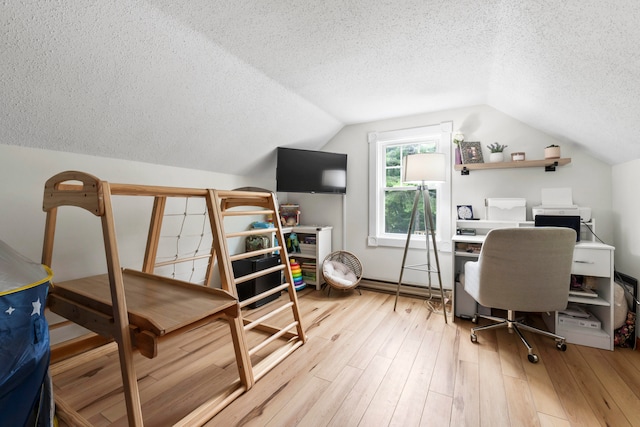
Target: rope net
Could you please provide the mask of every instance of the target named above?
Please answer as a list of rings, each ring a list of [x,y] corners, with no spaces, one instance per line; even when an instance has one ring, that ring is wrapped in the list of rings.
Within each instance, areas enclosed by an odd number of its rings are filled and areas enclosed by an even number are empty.
[[[155,270],[156,274],[180,280],[203,285],[205,281],[213,239],[205,199],[198,197],[172,197],[167,199],[157,253]]]

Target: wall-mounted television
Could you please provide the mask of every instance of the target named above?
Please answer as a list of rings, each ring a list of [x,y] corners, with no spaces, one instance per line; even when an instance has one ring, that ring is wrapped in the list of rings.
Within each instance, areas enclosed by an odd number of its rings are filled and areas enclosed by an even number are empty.
[[[277,154],[276,186],[278,192],[318,193],[333,194],[346,194],[347,158],[346,154],[278,147]]]

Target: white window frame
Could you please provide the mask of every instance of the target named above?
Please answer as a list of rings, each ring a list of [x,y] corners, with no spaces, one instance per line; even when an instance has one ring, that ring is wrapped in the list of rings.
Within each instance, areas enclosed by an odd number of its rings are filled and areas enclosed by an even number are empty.
[[[369,221],[368,246],[404,247],[406,243],[406,234],[397,234],[385,233],[384,220],[384,190],[386,185],[385,164],[385,148],[390,145],[433,140],[438,140],[436,151],[445,154],[446,164],[446,181],[442,183],[430,184],[429,187],[437,189],[436,212],[436,238],[439,251],[451,251],[451,168],[452,122],[442,122],[441,124],[382,132],[372,132],[368,133],[369,151]],[[416,235],[411,237],[410,248],[425,248],[425,236]]]

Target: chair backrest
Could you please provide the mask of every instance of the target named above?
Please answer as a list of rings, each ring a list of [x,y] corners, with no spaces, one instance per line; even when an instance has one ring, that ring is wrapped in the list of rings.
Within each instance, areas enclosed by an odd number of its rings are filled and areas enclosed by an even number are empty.
[[[557,311],[566,308],[570,283],[573,254],[576,238],[576,232],[570,228],[548,227],[512,228],[491,230],[487,235],[482,247],[478,261],[477,290],[476,300],[485,306],[509,310],[533,312],[540,311]]]

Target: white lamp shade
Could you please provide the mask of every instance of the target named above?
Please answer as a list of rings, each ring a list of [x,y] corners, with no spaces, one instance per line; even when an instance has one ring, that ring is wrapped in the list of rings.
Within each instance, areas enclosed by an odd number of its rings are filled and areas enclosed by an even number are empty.
[[[403,182],[442,182],[446,180],[446,161],[444,153],[425,153],[421,154],[415,154],[406,156],[404,161],[403,170]]]

